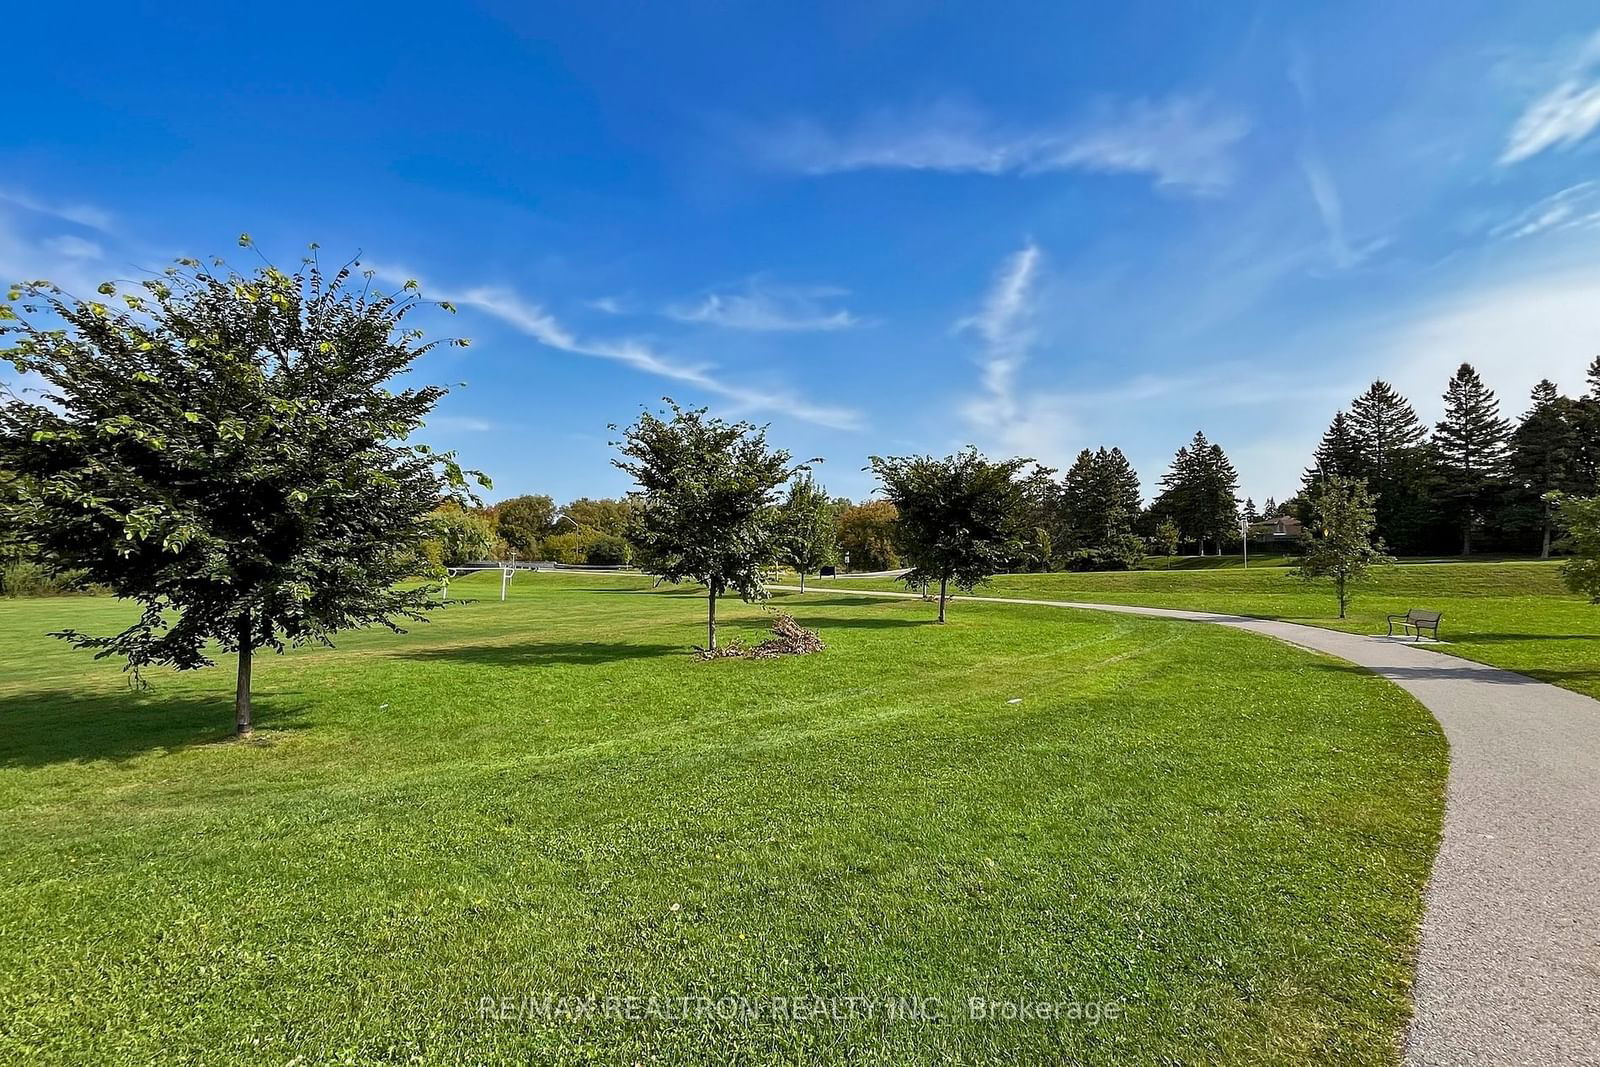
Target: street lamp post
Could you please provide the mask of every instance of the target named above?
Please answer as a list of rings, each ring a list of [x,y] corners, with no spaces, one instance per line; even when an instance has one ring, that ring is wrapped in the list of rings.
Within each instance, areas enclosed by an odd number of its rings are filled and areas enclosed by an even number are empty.
[[[1243,568],[1248,569],[1248,540],[1249,520],[1247,516],[1241,516],[1240,522],[1241,536],[1241,544],[1243,556]]]

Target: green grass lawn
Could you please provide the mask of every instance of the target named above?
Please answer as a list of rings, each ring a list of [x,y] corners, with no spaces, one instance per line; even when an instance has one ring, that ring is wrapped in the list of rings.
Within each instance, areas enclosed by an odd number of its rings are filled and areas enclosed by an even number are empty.
[[[451,608],[405,637],[375,632],[257,662],[257,738],[230,742],[229,670],[153,676],[151,691],[131,693],[117,669],[40,635],[52,627],[108,630],[128,607],[99,597],[0,602],[0,1063],[145,1064],[704,1062],[1215,1064],[1396,1064],[1424,884],[1438,836],[1447,753],[1435,721],[1400,690],[1352,668],[1245,633],[1087,612],[962,604],[941,628],[920,603],[823,596],[779,599],[829,642],[821,655],[768,662],[694,659],[705,602],[688,591],[647,591],[638,577],[519,576],[512,599]],[[483,1019],[481,999],[551,994],[858,998],[839,1020],[807,1018],[730,1020]],[[966,999],[1114,1004],[1118,1018],[1037,1022],[968,1020]],[[888,1018],[886,998],[938,997],[942,1021]],[[760,610],[728,602],[728,635],[760,636]],[[498,575],[453,584],[492,598]]]
[[[1369,584],[1356,589],[1347,620],[1337,619],[1338,606],[1329,583],[1306,584],[1282,566],[1107,573],[1002,574],[976,591],[981,595],[1012,596],[1215,611],[1294,621],[1365,634],[1385,634],[1385,617],[1414,607],[1443,611],[1441,651],[1506,668],[1600,698],[1600,607],[1567,592],[1559,579],[1560,564],[1553,562],[1402,564],[1379,572]],[[843,579],[840,587],[905,589],[899,581]],[[820,590],[829,581],[812,579]]]

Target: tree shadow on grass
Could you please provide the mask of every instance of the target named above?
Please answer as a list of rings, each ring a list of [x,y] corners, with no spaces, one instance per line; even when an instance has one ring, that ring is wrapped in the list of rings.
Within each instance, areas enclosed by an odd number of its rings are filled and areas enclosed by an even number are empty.
[[[703,587],[696,586],[674,585],[668,583],[657,587],[642,586],[638,587],[584,587],[572,591],[586,593],[634,595],[673,596],[683,598],[705,599],[707,595]]]
[[[437,647],[399,653],[400,658],[422,661],[449,661],[495,665],[524,665],[557,664],[596,665],[634,659],[646,659],[687,654],[692,650],[687,646],[652,643],[591,641],[529,641]]]
[[[780,592],[774,594],[772,604],[793,604],[798,607],[853,607],[857,609],[871,607],[875,605],[881,608],[895,603],[904,604],[927,603],[936,609],[936,602],[923,602],[916,599],[901,596],[895,597],[867,596],[845,594],[827,596],[809,591],[805,594]]]
[[[1467,633],[1458,638],[1463,642],[1480,643],[1509,643],[1543,641],[1552,641],[1569,642],[1578,641],[1587,642],[1600,641],[1600,634],[1553,634],[1549,633],[1537,634],[1515,633]]]
[[[1497,686],[1514,687],[1549,684],[1571,689],[1577,684],[1600,685],[1600,670],[1580,670],[1542,669],[1519,672],[1438,653],[1439,664],[1423,666],[1389,666],[1380,671],[1372,671],[1358,665],[1318,661],[1314,667],[1319,670],[1364,674],[1374,674],[1396,682],[1437,680],[1474,682]]]
[[[823,617],[803,616],[794,616],[796,622],[803,627],[817,631],[825,637],[828,629],[866,629],[919,627],[927,625],[937,625],[937,618],[871,617],[850,617],[828,616]]]
[[[233,710],[231,698],[163,697],[159,691],[134,691],[86,696],[69,691],[51,690],[0,697],[0,767],[40,767],[69,762],[123,761],[147,754],[233,741]],[[268,698],[257,697],[253,703],[253,721],[258,735],[241,745],[269,740],[271,733],[300,729],[306,705],[287,694],[277,693]]]

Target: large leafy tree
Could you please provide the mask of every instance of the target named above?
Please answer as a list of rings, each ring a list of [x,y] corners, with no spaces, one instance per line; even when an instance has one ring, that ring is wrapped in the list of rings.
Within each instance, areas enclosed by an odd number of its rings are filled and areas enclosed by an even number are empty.
[[[182,259],[163,276],[131,287],[100,286],[100,299],[75,299],[43,281],[13,289],[0,326],[9,344],[0,354],[45,383],[41,403],[12,396],[0,404],[0,467],[20,473],[18,498],[4,505],[50,564],[77,568],[143,608],[139,618],[119,633],[96,637],[69,629],[56,635],[100,655],[121,656],[132,671],[159,664],[185,669],[209,666],[212,646],[238,654],[234,724],[239,735],[251,732],[251,656],[257,648],[328,641],[340,629],[418,619],[438,604],[433,587],[401,586],[441,496],[467,497],[467,475],[452,457],[406,441],[446,391],[436,386],[395,389],[390,383],[433,346],[402,322],[421,302],[413,282],[393,296],[353,283],[351,263],[326,278],[312,255],[294,275],[267,265],[248,276]]]
[[[764,573],[778,562],[782,529],[777,505],[779,489],[808,464],[793,464],[789,452],[767,446],[766,429],[744,422],[728,423],[702,409],[683,409],[668,398],[668,411],[643,413],[615,444],[623,457],[612,462],[635,479],[640,508],[633,530],[649,569],[670,581],[692,580],[704,584],[708,593],[708,650],[717,649],[716,608],[719,597],[732,591],[748,602],[766,599]]]
[[[863,571],[886,570],[898,567],[901,561],[897,545],[898,511],[888,500],[867,500],[857,505],[836,501],[836,532],[842,558],[848,567]]]
[[[790,483],[788,494],[781,508],[781,559],[798,573],[802,592],[808,575],[838,558],[833,506],[825,490],[807,473],[802,473]]]
[[[577,527],[586,527],[616,536],[625,536],[631,524],[636,505],[632,499],[598,498],[581,497],[562,507],[560,514]],[[557,522],[563,531],[569,528],[566,524]]]
[[[423,550],[430,562],[443,567],[458,567],[469,563],[488,560],[494,557],[496,532],[494,521],[484,512],[473,509],[464,509],[453,502],[436,510],[429,516],[430,532],[423,545]]]
[[[1554,525],[1554,493],[1583,491],[1586,487],[1580,483],[1578,468],[1580,446],[1580,407],[1561,395],[1550,380],[1542,380],[1533,388],[1530,407],[1512,435],[1511,468],[1513,478],[1522,497],[1538,509],[1541,550],[1541,559],[1549,556]]]
[[[1509,422],[1500,416],[1498,399],[1469,364],[1462,363],[1449,383],[1445,396],[1445,418],[1436,425],[1433,442],[1437,457],[1442,497],[1460,526],[1462,556],[1471,554],[1473,531],[1491,499],[1504,486],[1507,473]]]
[[[949,585],[968,591],[1000,570],[1020,551],[1017,527],[1021,496],[1018,474],[1032,462],[1021,458],[992,462],[970,447],[943,459],[926,456],[902,457],[870,457],[869,466],[881,483],[884,495],[897,509],[900,547],[913,569],[904,577],[908,585],[939,583],[939,622],[945,621]]]
[[[556,512],[552,498],[543,494],[530,494],[513,497],[495,506],[495,529],[498,536],[523,559],[539,559],[540,542],[550,533]]]
[[[1350,587],[1362,581],[1374,566],[1393,562],[1373,540],[1376,523],[1374,504],[1363,480],[1329,473],[1316,481],[1310,492],[1311,537],[1295,571],[1304,580],[1330,579],[1333,583],[1339,606],[1339,618],[1344,618],[1350,597]]]

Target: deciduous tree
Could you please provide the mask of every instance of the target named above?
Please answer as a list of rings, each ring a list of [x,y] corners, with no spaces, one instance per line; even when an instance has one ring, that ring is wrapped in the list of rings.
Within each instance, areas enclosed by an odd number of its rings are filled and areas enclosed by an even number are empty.
[[[730,423],[708,415],[706,409],[683,409],[667,398],[670,419],[645,411],[616,444],[623,458],[612,461],[637,481],[640,511],[634,527],[651,569],[669,581],[693,580],[706,586],[708,594],[708,651],[717,649],[716,608],[718,597],[732,591],[748,602],[766,599],[764,572],[777,563],[781,541],[777,491],[807,464],[793,465],[789,452],[768,447],[765,428],[744,422]]]
[[[848,505],[838,511],[836,521],[837,538],[842,556],[851,568],[864,571],[887,570],[899,567],[900,559],[897,546],[898,512],[892,503],[882,499],[866,501],[858,505]]]
[[[788,495],[781,508],[781,559],[798,573],[802,592],[808,574],[834,562],[837,556],[837,544],[833,508],[825,490],[807,473],[802,473],[790,483]]]
[[[1155,531],[1154,538],[1155,544],[1167,560],[1166,564],[1167,568],[1171,568],[1172,557],[1176,555],[1181,536],[1181,530],[1169,514],[1162,518]]]
[[[497,534],[523,559],[537,559],[541,540],[550,533],[555,513],[554,502],[550,496],[542,494],[530,494],[511,498],[498,504],[495,509],[495,525]]]
[[[328,641],[339,630],[376,624],[395,629],[439,604],[436,588],[401,585],[441,496],[467,497],[467,475],[452,457],[407,440],[446,391],[436,386],[393,388],[392,382],[433,346],[402,322],[421,302],[413,282],[393,296],[352,282],[353,263],[326,278],[312,255],[294,275],[267,265],[251,275],[205,268],[190,259],[137,286],[101,285],[98,299],[77,299],[42,281],[13,289],[0,328],[11,343],[0,355],[45,382],[43,403],[12,397],[0,404],[0,467],[21,474],[20,499],[5,507],[51,564],[75,567],[143,608],[137,620],[116,635],[57,634],[79,647],[123,658],[131,671],[159,663],[185,670],[209,665],[212,647],[238,653],[235,722],[239,735],[252,731],[251,658],[256,648]]]
[[[939,582],[939,622],[945,621],[949,585],[968,590],[999,571],[1020,550],[1015,531],[1021,492],[1016,475],[1032,462],[1024,459],[990,461],[970,447],[943,459],[931,457],[870,457],[870,469],[877,475],[886,497],[898,510],[899,542],[912,570],[904,577],[908,585]]]
[[[1554,494],[1554,503],[1558,506],[1562,522],[1568,532],[1566,544],[1573,556],[1563,567],[1563,580],[1573,592],[1588,596],[1595,603],[1600,603],[1600,496],[1579,497]]]
[[[1374,566],[1393,562],[1373,540],[1376,521],[1374,507],[1364,481],[1333,474],[1317,479],[1310,494],[1311,537],[1296,569],[1298,576],[1307,581],[1325,578],[1333,582],[1339,606],[1339,618],[1345,618],[1350,587],[1360,582]]]

